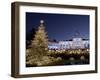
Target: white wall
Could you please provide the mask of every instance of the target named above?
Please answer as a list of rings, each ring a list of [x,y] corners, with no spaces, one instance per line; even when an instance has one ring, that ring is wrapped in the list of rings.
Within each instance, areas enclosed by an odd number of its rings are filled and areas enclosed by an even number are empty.
[[[25,1],[46,3],[62,4],[69,4],[86,5],[91,6],[95,5],[93,6],[98,6],[99,10],[98,14],[100,14],[100,0],[0,0],[0,65],[1,63],[0,68],[0,80],[15,80],[15,78],[13,78],[10,76],[11,60],[11,2],[16,1]],[[59,76],[47,77],[31,78],[23,78],[17,80],[34,80],[32,79],[37,80],[100,80],[100,59],[99,59],[98,60],[98,63],[99,73],[95,74],[88,74],[72,75]],[[98,25],[98,34],[100,34],[100,23]],[[99,40],[98,44],[100,44],[100,37],[98,37],[98,42]],[[98,22],[100,22],[100,17],[99,15],[98,18]],[[99,57],[100,55],[100,54],[99,54],[98,53],[98,59]],[[98,52],[100,53],[100,52],[100,48]],[[100,45],[97,46],[100,47]]]

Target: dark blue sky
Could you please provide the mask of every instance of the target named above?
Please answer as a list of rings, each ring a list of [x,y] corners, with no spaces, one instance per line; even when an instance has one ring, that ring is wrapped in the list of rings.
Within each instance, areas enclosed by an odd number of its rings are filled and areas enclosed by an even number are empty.
[[[85,39],[89,39],[89,15],[79,15],[63,14],[59,14],[43,13],[35,13],[27,12],[26,15],[26,34],[28,34],[31,30],[33,28],[37,29],[40,24],[40,20],[43,19],[44,21],[46,31],[48,36],[50,40],[54,39],[59,40],[67,40],[72,38],[76,33],[77,32],[79,32],[81,37]]]

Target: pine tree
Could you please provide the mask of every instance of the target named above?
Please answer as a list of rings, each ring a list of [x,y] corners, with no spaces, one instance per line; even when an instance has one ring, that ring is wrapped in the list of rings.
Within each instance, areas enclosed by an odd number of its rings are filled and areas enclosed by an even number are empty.
[[[31,47],[29,51],[26,55],[26,61],[28,62],[32,60],[34,60],[31,62],[36,61],[42,60],[41,59],[42,57],[47,55],[48,44],[48,40],[47,35],[45,31],[44,22],[42,19],[40,22],[40,24],[37,31],[36,32],[34,39],[32,41]]]

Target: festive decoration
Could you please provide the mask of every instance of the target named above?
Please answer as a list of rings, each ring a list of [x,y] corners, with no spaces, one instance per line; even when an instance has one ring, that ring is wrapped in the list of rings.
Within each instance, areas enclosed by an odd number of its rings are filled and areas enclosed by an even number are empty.
[[[32,41],[31,48],[27,50],[26,57],[26,62],[29,64],[34,62],[35,61],[36,62],[37,60],[39,64],[39,62],[43,57],[44,56],[48,55],[47,54],[48,44],[48,40],[47,35],[45,31],[44,22],[42,19],[40,22],[39,28],[38,26],[38,31],[36,31],[35,37]]]

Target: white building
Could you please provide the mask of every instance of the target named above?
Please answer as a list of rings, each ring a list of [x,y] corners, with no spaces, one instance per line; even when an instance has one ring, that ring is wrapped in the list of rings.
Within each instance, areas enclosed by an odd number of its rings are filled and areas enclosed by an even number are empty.
[[[89,40],[87,39],[78,38],[74,38],[71,40],[65,41],[53,42],[49,42],[48,48],[51,49],[80,49],[89,48]]]

